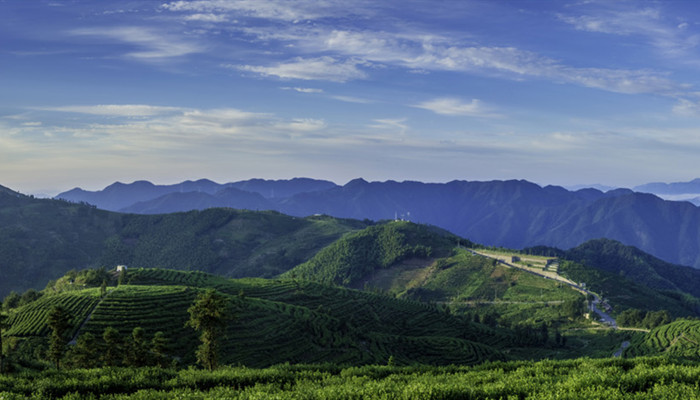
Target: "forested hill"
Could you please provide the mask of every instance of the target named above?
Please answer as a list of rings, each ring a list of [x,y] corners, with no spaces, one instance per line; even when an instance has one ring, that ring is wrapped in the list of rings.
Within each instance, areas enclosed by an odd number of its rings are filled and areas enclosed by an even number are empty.
[[[298,266],[281,276],[289,278],[297,278],[329,284],[349,286],[358,286],[358,282],[376,270],[389,267],[409,258],[420,258],[425,259],[438,256],[443,257],[447,256],[458,242],[458,238],[446,232],[439,232],[426,226],[403,221],[394,221],[383,224],[369,227],[361,231],[347,235],[323,249],[307,262]],[[461,241],[465,244],[472,244],[467,241]]]
[[[592,239],[609,238],[634,246],[670,263],[700,267],[700,213],[700,209],[687,202],[666,201],[650,194],[636,193],[624,188],[604,193],[595,189],[571,191],[555,186],[542,187],[522,180],[480,182],[454,181],[446,183],[396,182],[371,182],[357,179],[339,187],[329,182],[312,180],[264,181],[231,187],[235,192],[198,190],[187,193],[172,192],[127,206],[122,210],[138,213],[156,213],[208,208],[214,206],[225,206],[258,210],[270,209],[297,216],[324,214],[342,218],[381,220],[399,217],[413,221],[437,226],[479,243],[516,249],[540,245],[570,248]],[[71,200],[91,202],[90,197],[72,194]],[[98,195],[105,196],[117,189],[110,186]],[[119,189],[123,194],[130,186],[120,184]],[[133,183],[136,194],[144,184]]]
[[[566,251],[542,246],[524,249],[526,253],[558,257],[599,269],[630,280],[656,290],[679,291],[688,293],[696,297],[700,297],[700,270],[694,268],[672,264],[659,259],[632,246],[627,246],[617,241],[606,239],[596,239],[588,241]]]
[[[269,211],[265,212],[241,211],[230,209],[212,209],[164,215],[145,215],[121,214],[100,210],[88,205],[58,200],[38,199],[22,195],[5,188],[0,188],[0,297],[13,290],[19,292],[29,288],[43,288],[49,280],[57,278],[72,269],[106,266],[111,268],[119,264],[148,267],[164,267],[190,270],[195,269],[232,277],[254,276],[269,277],[277,275],[310,258],[321,249],[348,232],[366,227],[364,222],[323,217],[296,218]]]

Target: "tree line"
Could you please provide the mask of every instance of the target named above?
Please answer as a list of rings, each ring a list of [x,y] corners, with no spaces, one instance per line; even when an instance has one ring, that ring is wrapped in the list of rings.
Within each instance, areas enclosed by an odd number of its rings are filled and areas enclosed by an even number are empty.
[[[106,327],[99,338],[89,332],[80,333],[75,342],[70,344],[71,322],[72,315],[63,306],[54,306],[47,315],[47,322],[50,332],[47,339],[48,349],[43,354],[44,359],[52,364],[57,369],[67,366],[72,368],[121,367],[145,367],[152,366],[165,367],[177,365],[177,360],[168,353],[169,340],[163,332],[159,331],[149,338],[143,328],[136,326],[128,337],[123,337],[115,327]],[[189,309],[190,318],[185,325],[199,331],[201,343],[196,352],[197,359],[200,365],[209,370],[215,370],[219,365],[219,351],[227,322],[232,318],[229,300],[212,288],[199,294]],[[0,312],[0,373],[8,371],[7,358],[11,347],[2,341],[2,335],[9,328],[7,314]]]

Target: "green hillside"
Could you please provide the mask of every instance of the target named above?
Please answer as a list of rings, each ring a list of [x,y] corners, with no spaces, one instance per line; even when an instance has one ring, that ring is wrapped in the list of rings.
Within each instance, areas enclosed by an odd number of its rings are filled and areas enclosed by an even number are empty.
[[[676,265],[663,261],[632,246],[626,246],[616,240],[602,239],[588,241],[565,252],[565,258],[623,276],[635,282],[653,289],[661,290],[682,291],[697,297],[700,296],[700,287],[696,284],[700,277],[700,269]]]
[[[625,352],[625,357],[652,356],[656,356],[661,355],[673,357],[685,358],[696,360],[700,357],[700,320],[678,320],[671,323],[657,327],[645,335],[633,341],[631,345]]]
[[[642,284],[637,283],[623,275],[618,274],[570,261],[561,261],[560,266],[560,272],[564,275],[577,282],[584,282],[589,289],[604,296],[613,307],[614,313],[618,314],[627,309],[638,309],[647,311],[666,310],[674,317],[700,316],[700,299],[680,291],[654,289]]]
[[[163,215],[137,215],[106,212],[87,205],[47,199],[37,199],[7,190],[0,190],[0,294],[2,298],[11,291],[21,292],[30,288],[41,289],[51,280],[61,276],[70,270],[105,266],[109,268],[122,264],[137,267],[163,267],[187,270],[197,269],[232,277],[273,277],[309,259],[318,251],[346,233],[367,227],[363,222],[319,216],[304,218],[291,217],[275,212],[240,211],[231,209],[213,209]]]
[[[128,284],[108,288],[107,294],[100,299],[98,289],[92,288],[45,295],[38,300],[13,311],[10,318],[11,325],[5,336],[19,336],[26,338],[46,335],[45,314],[47,305],[61,303],[73,315],[71,331],[76,331],[94,306],[94,311],[78,334],[90,333],[99,338],[107,327],[114,327],[122,338],[128,338],[135,327],[142,327],[149,339],[158,331],[165,332],[170,343],[169,354],[188,364],[194,363],[194,350],[199,342],[195,331],[184,326],[189,317],[187,310],[199,292],[212,287],[229,299],[235,318],[228,323],[221,359],[222,363],[261,367],[281,363],[333,363],[345,365],[384,364],[391,358],[396,364],[474,364],[489,360],[506,359],[503,350],[519,343],[509,331],[491,328],[420,302],[396,299],[382,295],[291,280],[227,279],[204,273],[154,269],[128,269]]]
[[[546,280],[523,271],[506,267],[490,258],[475,255],[456,244],[474,245],[469,241],[439,232],[433,232],[424,226],[402,221],[394,221],[349,234],[325,248],[307,262],[282,275],[322,283],[328,283],[386,293],[399,297],[444,305],[458,314],[476,314],[493,316],[502,326],[510,326],[517,323],[559,325],[569,320],[570,313],[567,309],[571,303],[583,300],[582,294],[552,280]]]
[[[398,262],[411,258],[425,259],[436,256],[444,255],[456,241],[456,237],[443,231],[433,230],[426,226],[403,221],[391,221],[348,235],[326,247],[308,261],[285,273],[283,277],[309,280],[329,284],[337,284],[345,286],[357,286],[367,276],[377,270],[387,268]]]

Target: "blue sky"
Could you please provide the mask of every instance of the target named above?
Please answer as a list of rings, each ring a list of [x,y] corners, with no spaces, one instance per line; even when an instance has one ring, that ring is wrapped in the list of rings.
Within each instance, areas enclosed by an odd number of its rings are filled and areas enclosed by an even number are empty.
[[[305,176],[343,183],[351,179],[444,181],[454,180],[526,179],[542,184],[568,185],[590,183],[627,187],[652,181],[685,181],[700,175],[700,3],[692,1],[352,1],[318,0],[84,1],[0,0],[0,184],[27,193],[55,193],[77,186],[95,190],[116,181],[150,180],[160,184],[202,178],[225,182],[257,177],[274,179]]]

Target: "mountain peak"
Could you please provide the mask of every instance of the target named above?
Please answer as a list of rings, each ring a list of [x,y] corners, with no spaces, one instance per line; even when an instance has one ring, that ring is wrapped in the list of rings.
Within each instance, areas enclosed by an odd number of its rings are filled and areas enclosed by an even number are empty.
[[[346,187],[358,186],[367,185],[368,183],[370,183],[362,178],[356,178],[346,183]]]

